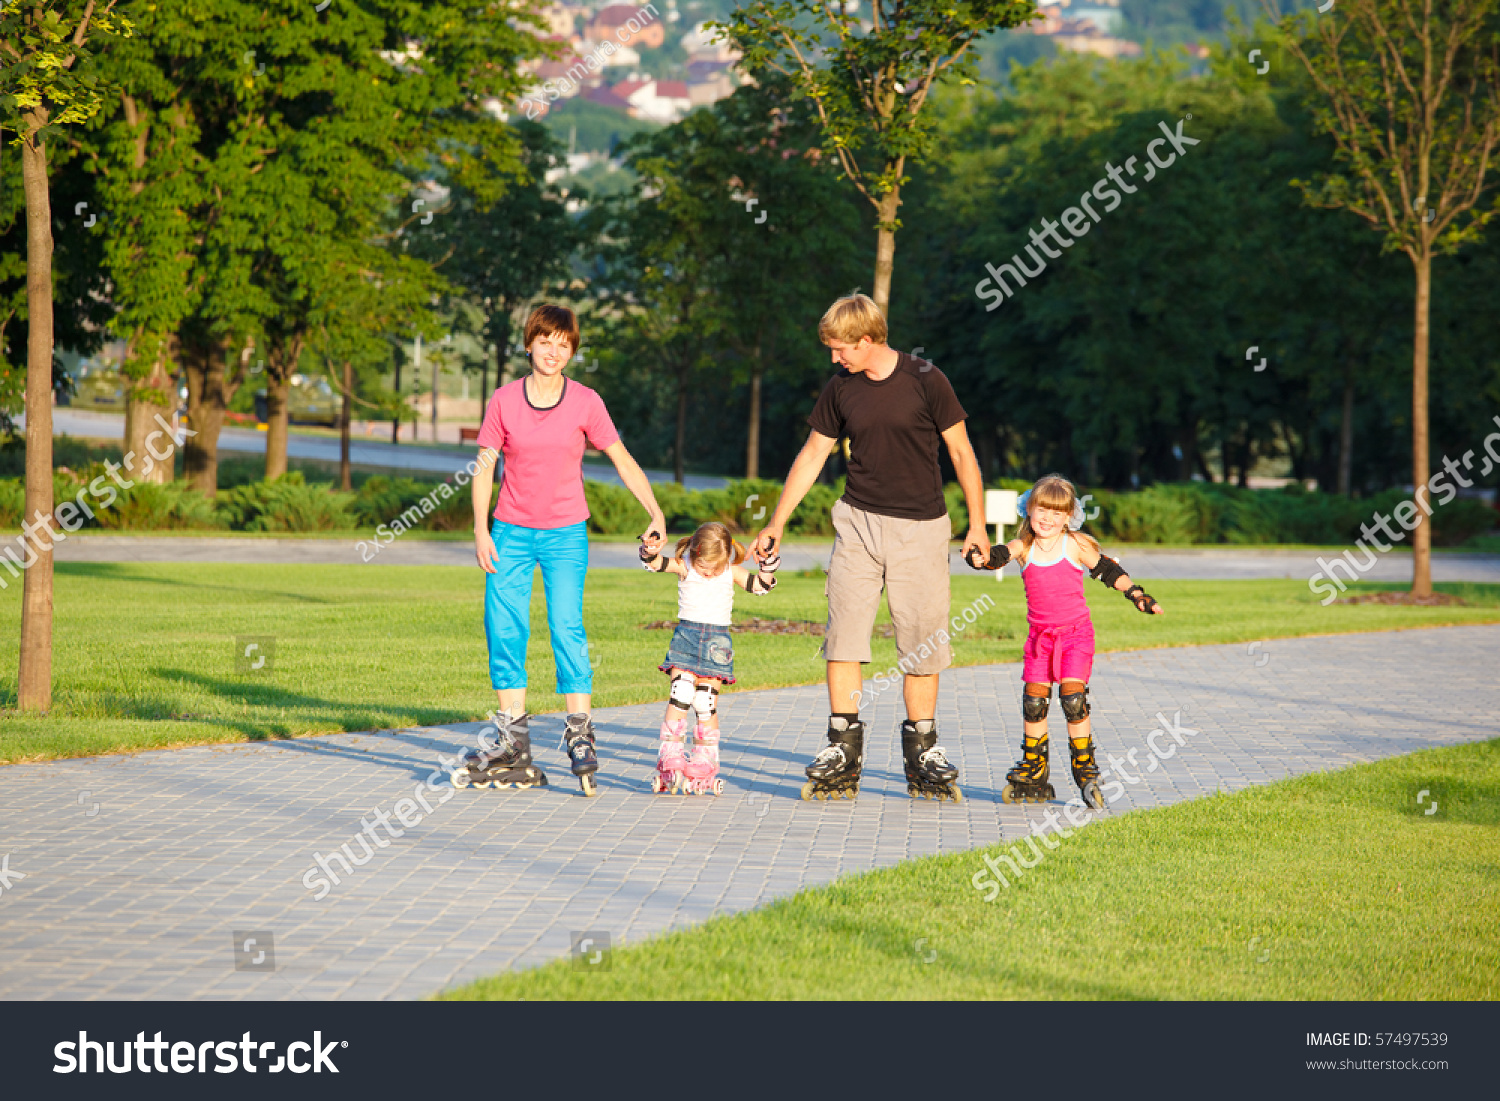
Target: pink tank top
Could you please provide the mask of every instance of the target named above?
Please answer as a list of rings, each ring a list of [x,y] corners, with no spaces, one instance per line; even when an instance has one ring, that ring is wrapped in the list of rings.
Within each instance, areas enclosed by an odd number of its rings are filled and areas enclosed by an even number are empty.
[[[1042,557],[1034,544],[1021,569],[1027,602],[1029,624],[1038,627],[1063,626],[1090,619],[1084,594],[1084,577],[1087,571],[1077,557],[1075,540],[1065,535],[1060,546],[1051,557]]]

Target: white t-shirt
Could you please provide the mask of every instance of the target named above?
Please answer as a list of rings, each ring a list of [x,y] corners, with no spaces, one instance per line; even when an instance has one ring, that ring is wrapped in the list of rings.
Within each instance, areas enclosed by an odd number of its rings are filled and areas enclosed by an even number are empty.
[[[734,579],[732,566],[727,565],[721,573],[711,578],[705,577],[693,568],[691,559],[685,556],[686,575],[679,580],[679,619],[688,621],[728,627],[732,622]]]

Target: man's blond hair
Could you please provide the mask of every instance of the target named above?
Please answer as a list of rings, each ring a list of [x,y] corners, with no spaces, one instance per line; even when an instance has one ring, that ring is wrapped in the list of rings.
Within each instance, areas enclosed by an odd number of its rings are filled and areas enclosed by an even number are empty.
[[[825,313],[819,323],[819,336],[821,341],[826,344],[834,340],[847,344],[856,344],[864,337],[869,337],[873,344],[885,344],[888,334],[886,319],[874,301],[863,293],[855,293],[836,300]]]

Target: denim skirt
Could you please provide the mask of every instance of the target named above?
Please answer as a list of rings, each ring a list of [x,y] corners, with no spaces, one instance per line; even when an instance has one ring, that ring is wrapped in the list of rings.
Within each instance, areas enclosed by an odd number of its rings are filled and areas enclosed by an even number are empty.
[[[660,670],[667,673],[674,667],[702,677],[718,678],[726,684],[734,683],[732,640],[727,626],[679,620]]]

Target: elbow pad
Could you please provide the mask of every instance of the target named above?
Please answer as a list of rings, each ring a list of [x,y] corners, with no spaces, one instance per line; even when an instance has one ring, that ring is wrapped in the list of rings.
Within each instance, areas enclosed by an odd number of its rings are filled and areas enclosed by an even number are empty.
[[[1115,583],[1119,578],[1128,576],[1126,572],[1119,564],[1117,560],[1101,553],[1099,560],[1095,567],[1090,571],[1090,575],[1101,582],[1108,588],[1115,589]]]

